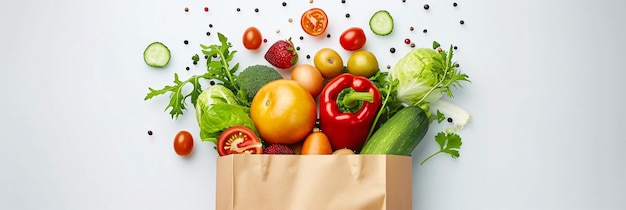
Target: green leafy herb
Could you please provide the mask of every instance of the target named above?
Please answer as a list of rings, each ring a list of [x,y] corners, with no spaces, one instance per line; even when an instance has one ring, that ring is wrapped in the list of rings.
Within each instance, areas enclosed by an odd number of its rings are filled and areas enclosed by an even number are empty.
[[[445,153],[450,154],[453,158],[457,158],[460,156],[459,151],[462,144],[461,137],[457,134],[450,131],[443,131],[438,133],[435,137],[436,142],[440,145],[440,151],[436,152],[429,156],[420,163],[423,164],[428,160],[434,156],[441,153]]]
[[[445,115],[441,112],[439,111],[441,110],[437,110],[437,114],[435,115],[437,115],[437,119],[438,123],[440,123],[445,120]]]
[[[234,74],[240,64],[236,63],[232,69],[229,65],[237,51],[229,51],[231,45],[223,34],[218,33],[220,44],[210,45],[209,46],[201,45],[202,49],[202,53],[208,56],[207,63],[207,72],[203,74],[192,76],[186,80],[181,81],[176,73],[174,75],[174,85],[169,85],[159,89],[149,88],[149,92],[143,100],[148,100],[156,96],[169,93],[170,101],[165,110],[171,109],[169,113],[173,119],[178,119],[179,116],[183,114],[183,110],[187,110],[185,100],[191,96],[191,103],[195,106],[199,95],[201,94],[203,89],[199,79],[211,80],[212,79],[220,81],[224,86],[235,93],[240,103],[245,104],[249,103],[247,96],[240,91],[239,85]],[[188,84],[192,84],[192,91],[188,93],[183,93],[183,87]],[[196,54],[192,59],[199,59]]]
[[[383,101],[381,108],[376,117],[368,135],[367,139],[369,139],[374,132],[392,116],[403,107],[400,101],[397,100],[397,94],[398,80],[392,79],[389,78],[389,72],[378,71],[375,75],[369,78],[370,82],[371,80],[381,93]]]
[[[196,55],[192,56],[192,61],[194,61],[194,63],[198,62],[199,60],[199,55],[198,54],[194,54]]]

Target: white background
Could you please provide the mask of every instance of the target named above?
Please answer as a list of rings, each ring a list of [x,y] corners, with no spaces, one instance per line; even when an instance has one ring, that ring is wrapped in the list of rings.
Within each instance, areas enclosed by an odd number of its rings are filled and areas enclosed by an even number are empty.
[[[347,61],[348,52],[338,49],[337,37],[348,26],[365,27],[368,38],[367,49],[376,53],[382,67],[393,64],[411,48],[402,43],[407,36],[420,47],[428,47],[433,40],[458,46],[455,58],[473,82],[456,91],[455,101],[473,114],[470,124],[461,133],[464,142],[459,160],[441,154],[424,165],[418,163],[437,148],[433,136],[439,127],[433,127],[414,153],[413,180],[414,209],[442,210],[463,209],[626,209],[623,197],[626,193],[626,166],[621,152],[626,148],[623,136],[626,114],[624,59],[626,17],[622,13],[626,2],[606,0],[592,1],[540,0],[516,1],[458,0],[459,8],[451,7],[454,0],[436,1],[346,1],[288,1],[288,7],[281,7],[281,1],[201,1],[197,0],[175,1],[80,1],[76,0],[42,1],[24,1],[0,2],[0,102],[0,209],[213,209],[215,201],[215,163],[217,155],[211,143],[200,143],[193,110],[173,121],[164,109],[168,100],[166,95],[144,102],[148,88],[170,85],[175,71],[185,78],[204,70],[201,65],[193,66],[189,57],[199,52],[198,44],[216,44],[218,30],[227,35],[239,52],[236,61],[245,66],[264,62],[262,55],[271,42],[292,36],[296,45],[302,46],[300,63],[311,63],[305,56],[324,46],[336,47]],[[300,14],[308,7],[324,8],[331,18],[330,39],[306,36],[304,41],[296,39],[303,33],[298,24]],[[166,69],[151,69],[142,62],[142,51],[152,41],[162,41],[172,50],[172,60]],[[375,37],[367,28],[368,17],[377,9],[388,9],[397,21],[394,33],[388,37]],[[196,138],[193,156],[181,159],[172,149],[172,137],[180,130],[190,130]],[[258,26],[269,41],[257,52],[243,50],[240,41],[242,31],[249,26]],[[398,50],[394,55],[387,50],[393,46]],[[427,12],[421,7],[426,3],[431,5]],[[207,14],[202,10],[205,5],[211,9]],[[149,130],[155,131],[151,137],[145,133]],[[207,38],[206,31],[214,33]]]

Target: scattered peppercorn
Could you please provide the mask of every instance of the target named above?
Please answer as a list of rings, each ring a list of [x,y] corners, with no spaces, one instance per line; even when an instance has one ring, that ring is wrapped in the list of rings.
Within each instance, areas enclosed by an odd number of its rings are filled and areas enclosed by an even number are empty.
[[[412,25],[409,29],[410,31],[414,31],[414,27]]]
[[[211,35],[211,32],[206,32],[206,35],[209,36]]]
[[[208,59],[208,55],[205,55],[204,58],[207,59]]]
[[[438,48],[437,49],[438,52],[442,52],[444,50],[440,47]]]
[[[430,9],[429,8],[429,5],[427,4],[426,4],[422,7],[426,10]]]
[[[427,33],[429,31],[427,29],[423,29],[423,33]]]
[[[294,19],[290,18],[288,20],[289,23],[293,22],[293,20]]]
[[[214,26],[211,24],[208,25],[210,29],[211,28]]]
[[[185,12],[188,12],[189,10],[188,6],[187,8],[186,6],[184,9]]]
[[[188,40],[184,40],[184,44],[187,45],[189,43]]]
[[[464,24],[464,20],[460,20],[460,24]]]
[[[389,65],[387,65],[386,68],[389,69],[392,67]]]
[[[393,47],[391,47],[390,50],[391,53],[395,53],[396,49]]]
[[[402,0],[403,3],[407,1],[406,0]]]
[[[213,82],[212,80],[208,83],[212,86],[216,84],[214,80]]]
[[[326,37],[329,38],[332,36],[329,34],[327,34]]]
[[[306,55],[306,58],[309,59],[310,59],[310,55]]]
[[[153,135],[153,131],[149,130],[147,132],[148,135]]]
[[[190,70],[190,67],[188,67],[184,68],[188,71]]]
[[[240,8],[236,8],[236,11],[239,12],[242,10]]]
[[[207,8],[206,6],[204,9],[205,12],[208,12],[209,10],[208,6]]]
[[[267,39],[263,39],[263,42],[266,43],[267,43],[268,40]]]
[[[350,16],[349,12],[348,14],[347,12],[345,15],[346,18],[349,18]]]
[[[458,68],[460,66],[457,62],[457,64],[455,64],[455,67]]]
[[[300,36],[299,39],[302,40],[305,38],[302,36]]]
[[[453,4],[454,7],[457,7],[458,5],[455,1]]]
[[[299,45],[298,47],[297,45],[296,50],[299,51],[300,49]]]
[[[451,118],[447,118],[447,121],[451,123],[452,121],[453,123],[453,119]]]
[[[198,61],[193,61],[193,65],[197,65],[198,63]]]
[[[457,46],[454,46],[453,49],[456,50],[457,50]]]
[[[347,2],[344,0],[342,0],[341,3],[345,4]]]
[[[259,9],[257,8],[254,9],[255,12],[259,12]]]
[[[414,42],[413,44],[412,42],[410,45],[411,48],[414,48],[415,46]]]
[[[309,3],[313,3],[314,1],[313,0],[309,0]]]
[[[287,6],[287,3],[286,2],[282,2],[282,6]]]
[[[410,44],[411,43],[410,39],[406,38],[404,41],[405,44]]]

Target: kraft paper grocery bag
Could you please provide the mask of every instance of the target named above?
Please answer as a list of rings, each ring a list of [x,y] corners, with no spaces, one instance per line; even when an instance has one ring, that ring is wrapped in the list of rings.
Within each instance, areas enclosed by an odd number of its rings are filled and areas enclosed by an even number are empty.
[[[384,155],[249,155],[230,155],[219,157],[217,162],[216,205],[216,210],[391,210],[412,210],[412,158],[408,156]]]

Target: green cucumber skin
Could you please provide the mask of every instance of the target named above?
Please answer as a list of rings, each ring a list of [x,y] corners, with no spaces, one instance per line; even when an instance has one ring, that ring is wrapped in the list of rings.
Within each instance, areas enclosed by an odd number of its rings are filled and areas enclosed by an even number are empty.
[[[407,107],[402,109],[395,114],[377,130],[365,144],[359,154],[389,154],[410,156],[413,151],[425,136],[429,127],[429,120],[424,111],[418,107]]]

